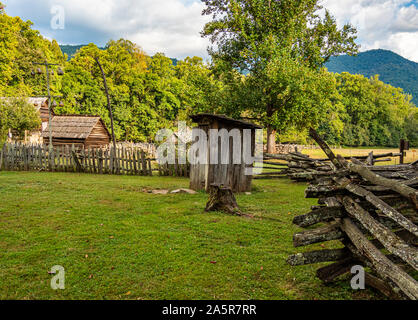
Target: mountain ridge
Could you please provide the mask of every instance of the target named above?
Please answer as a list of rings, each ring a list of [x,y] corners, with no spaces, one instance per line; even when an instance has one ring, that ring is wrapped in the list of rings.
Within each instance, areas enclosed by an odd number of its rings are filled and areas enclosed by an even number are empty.
[[[409,60],[389,50],[377,49],[359,53],[357,56],[352,56],[344,55],[331,58],[329,62],[325,65],[328,69],[328,71],[336,73],[348,72],[352,74],[361,74],[369,78],[375,75],[379,75],[380,80],[395,87],[402,88],[407,93],[412,95],[414,104],[418,106],[418,63]]]
[[[85,45],[59,45],[63,54],[67,54],[67,59],[68,61],[72,59],[72,58],[77,52],[79,50],[88,45],[83,44]],[[174,58],[170,58],[172,61],[174,66],[176,66],[178,62],[178,59]],[[98,47],[99,49],[103,50],[106,48],[102,47]]]

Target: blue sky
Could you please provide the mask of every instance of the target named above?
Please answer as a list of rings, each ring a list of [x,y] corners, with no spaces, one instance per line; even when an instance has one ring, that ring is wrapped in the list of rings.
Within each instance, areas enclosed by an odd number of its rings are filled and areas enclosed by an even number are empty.
[[[84,44],[93,42],[102,47],[110,39],[127,38],[138,44],[149,54],[164,52],[167,56],[179,58],[197,55],[207,58],[206,49],[209,43],[206,39],[202,39],[199,33],[208,18],[200,16],[204,5],[199,1],[195,0],[35,0],[2,0],[6,5],[6,11],[9,15],[21,17],[25,20],[32,20],[35,28],[48,38],[55,38],[60,44]],[[358,28],[359,42],[362,47],[361,51],[379,48],[391,50],[411,60],[418,62],[418,0],[411,1],[403,0],[321,0],[322,4],[331,11],[340,25],[349,22]],[[65,12],[65,22],[64,29],[52,29],[51,24],[54,15],[50,10],[58,4]]]

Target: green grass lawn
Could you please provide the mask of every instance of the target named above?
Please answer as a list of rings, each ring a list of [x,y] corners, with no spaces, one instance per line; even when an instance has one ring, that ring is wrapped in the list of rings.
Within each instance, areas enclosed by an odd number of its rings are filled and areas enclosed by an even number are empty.
[[[203,213],[207,195],[203,193],[195,195],[154,195],[147,193],[147,189],[188,187],[188,178],[108,176],[82,174],[10,172],[0,172],[0,299],[368,299],[377,297],[370,291],[355,292],[350,288],[348,275],[334,285],[326,286],[314,276],[318,266],[289,267],[284,260],[293,253],[322,247],[314,245],[309,248],[295,249],[292,245],[292,235],[299,229],[291,223],[294,216],[308,212],[314,200],[304,199],[305,185],[292,183],[288,180],[256,181],[252,195],[238,195],[236,199],[244,212],[255,215],[254,219],[229,216],[222,213]],[[51,290],[49,271],[53,265],[62,265],[66,272],[66,290]],[[332,247],[334,242],[325,246]]]

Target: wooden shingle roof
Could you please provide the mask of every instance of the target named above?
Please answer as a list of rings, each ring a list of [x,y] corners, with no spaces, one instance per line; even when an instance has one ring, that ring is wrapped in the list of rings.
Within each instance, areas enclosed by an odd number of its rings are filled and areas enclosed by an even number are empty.
[[[78,139],[87,139],[91,133],[93,129],[100,120],[107,132],[110,138],[110,135],[106,127],[103,122],[99,116],[79,116],[75,115],[73,116],[54,116],[51,121],[52,137],[55,138]],[[49,125],[42,133],[42,137],[46,138],[49,137]]]

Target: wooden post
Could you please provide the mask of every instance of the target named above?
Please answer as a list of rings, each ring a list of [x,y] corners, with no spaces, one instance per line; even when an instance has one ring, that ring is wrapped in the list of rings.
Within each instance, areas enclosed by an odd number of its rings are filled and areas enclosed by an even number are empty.
[[[406,151],[409,150],[409,141],[407,141],[403,139],[401,139],[400,142],[400,164],[404,164],[406,155]]]
[[[141,154],[139,149],[137,149],[136,152],[137,167],[138,169],[138,175],[142,175],[141,164]]]
[[[22,141],[20,144],[19,142],[19,160],[20,168],[18,168],[22,171],[24,171],[26,170],[25,165],[26,167],[26,159],[25,161],[26,155],[26,150],[25,146]]]
[[[8,159],[9,155],[8,154],[9,149],[9,145],[10,144],[6,143],[4,145],[4,161],[3,159],[4,165],[4,170],[8,171]]]
[[[137,166],[136,151],[134,148],[132,151],[132,158],[134,170],[134,174],[137,175],[138,173]]]
[[[103,164],[103,174],[107,174],[108,172],[108,149],[104,149],[103,152],[103,159],[104,157]]]
[[[40,147],[39,145],[37,149],[38,155],[38,161],[39,163],[38,170],[43,170],[43,147],[41,144]]]
[[[101,147],[98,152],[98,172],[99,174],[103,174],[103,150]]]
[[[75,146],[76,145],[72,144],[70,154],[70,159],[71,171],[72,171],[76,172],[77,170],[74,158],[73,159],[73,154],[75,154]]]
[[[178,160],[177,156],[176,158],[175,156],[175,162],[173,168],[173,176],[179,176]]]
[[[127,147],[126,151],[126,155],[128,159],[129,167],[129,175],[133,175],[133,170],[132,157],[132,153],[130,148],[128,149]]]
[[[141,172],[143,176],[147,175],[146,161],[145,157],[145,153],[142,149],[141,154],[142,169]]]
[[[64,168],[63,165],[63,146],[59,147],[58,145],[57,149],[58,155],[57,159],[58,157],[57,171],[61,172],[65,171],[62,169]]]
[[[23,169],[24,171],[28,171],[29,170],[28,157],[28,151],[29,151],[27,147],[23,144],[21,144],[21,153]]]
[[[125,154],[125,149],[122,144],[122,146],[119,150],[118,154],[120,159],[121,166],[120,167],[120,174],[122,174],[126,173],[126,165]]]
[[[122,147],[122,155],[124,171],[124,174],[129,175],[129,161],[127,152],[127,148],[126,147]]]
[[[81,153],[81,160],[83,167],[83,172],[87,172],[88,169],[87,164],[86,156],[86,152],[84,148],[84,146],[82,146]]]
[[[16,145],[12,144],[10,146],[10,153],[9,162],[10,160],[9,165],[10,163],[9,169],[13,171],[14,169],[15,171],[15,164],[14,166],[15,160],[15,146]]]
[[[111,149],[113,148],[111,147],[110,146],[109,153],[109,174],[113,174],[114,172],[114,157],[115,151]]]
[[[133,175],[135,175],[135,171],[134,154],[134,150],[132,146],[129,150],[130,164],[130,168],[132,176]]]
[[[151,159],[146,160],[148,161],[149,175],[150,176],[154,175],[153,174],[152,172],[152,168]]]
[[[123,174],[124,167],[123,154],[123,147],[118,149],[118,157],[117,161],[118,165],[118,173],[119,175]]]
[[[98,173],[98,169],[97,154],[97,149],[95,148],[92,149],[93,163],[93,173]],[[96,164],[97,162],[97,166]]]
[[[0,151],[0,171],[2,170],[3,166],[3,162],[5,151],[6,144],[5,143]]]

